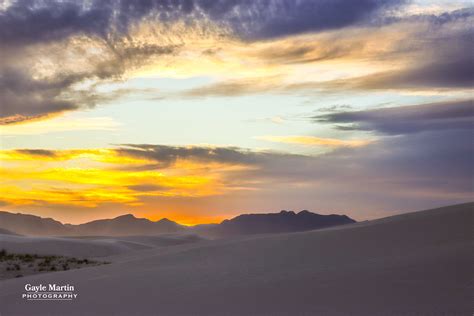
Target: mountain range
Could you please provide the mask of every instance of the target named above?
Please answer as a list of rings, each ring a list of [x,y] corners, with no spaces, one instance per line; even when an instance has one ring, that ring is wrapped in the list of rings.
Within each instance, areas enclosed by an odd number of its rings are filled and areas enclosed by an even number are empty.
[[[354,223],[354,220],[345,215],[320,215],[305,210],[298,213],[290,211],[282,211],[278,213],[260,214],[244,214],[217,224],[207,224],[188,227],[184,226],[165,218],[157,221],[153,221],[143,218],[137,218],[131,214],[124,215],[111,219],[101,219],[78,225],[64,224],[53,219],[18,213],[0,212],[0,231],[5,230],[9,232],[23,235],[44,236],[120,236],[143,235],[154,235],[174,233],[194,233],[206,237],[217,238],[244,235],[274,233],[294,232],[311,230],[346,224]]]
[[[213,225],[206,225],[203,230],[198,226],[194,228],[196,232],[209,237],[228,237],[242,235],[262,234],[271,233],[282,233],[304,231],[325,228],[333,226],[355,223],[354,220],[345,215],[322,215],[310,212],[306,210],[296,213],[292,211],[283,211],[278,213],[258,214],[243,214],[229,220],[225,220],[219,224]]]

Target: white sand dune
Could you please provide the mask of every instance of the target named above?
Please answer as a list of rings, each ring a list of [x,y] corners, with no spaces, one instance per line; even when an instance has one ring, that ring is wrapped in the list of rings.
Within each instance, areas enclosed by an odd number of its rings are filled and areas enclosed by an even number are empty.
[[[0,249],[4,249],[13,253],[22,253],[44,255],[56,255],[78,257],[94,258],[107,257],[140,250],[157,248],[196,242],[202,240],[198,237],[194,235],[184,235],[174,234],[154,236],[136,236],[114,237],[84,237],[80,238],[62,237],[38,237],[20,236],[0,234]]]
[[[17,235],[18,237],[18,234],[12,232],[6,229],[0,228],[0,235]]]
[[[472,237],[473,203],[451,207],[402,215],[384,219],[324,230],[197,243],[163,249],[159,248],[137,251],[116,260],[112,264],[77,270],[44,274],[0,282],[0,315],[7,315],[471,315],[473,311],[472,299],[473,245]],[[57,283],[74,285],[79,296],[76,300],[65,302],[43,301],[26,301],[21,298],[26,283],[35,284]]]

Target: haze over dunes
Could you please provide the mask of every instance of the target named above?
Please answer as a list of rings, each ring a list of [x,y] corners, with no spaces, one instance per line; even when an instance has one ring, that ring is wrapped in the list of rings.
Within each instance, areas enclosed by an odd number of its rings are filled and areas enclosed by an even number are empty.
[[[65,315],[128,315],[132,314],[197,315],[348,315],[469,315],[472,311],[472,285],[469,277],[472,271],[472,224],[474,212],[474,202],[443,208],[406,214],[333,228],[295,233],[270,234],[190,243],[174,246],[130,250],[107,258],[112,264],[0,281],[0,309],[4,314]],[[46,302],[39,304],[26,304],[21,297],[25,283],[38,284],[73,284],[80,297],[65,304]],[[83,248],[93,247],[96,241],[91,241],[88,246],[86,238]]]

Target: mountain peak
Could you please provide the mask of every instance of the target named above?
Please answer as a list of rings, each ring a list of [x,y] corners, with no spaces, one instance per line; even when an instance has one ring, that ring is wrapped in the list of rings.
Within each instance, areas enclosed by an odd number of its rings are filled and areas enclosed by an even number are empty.
[[[297,214],[292,211],[283,210],[278,213],[260,214],[248,214],[240,215],[232,219],[223,221],[220,225],[214,228],[212,233],[216,235],[226,236],[252,234],[269,233],[281,233],[302,231],[325,228],[340,225],[354,223],[355,221],[344,215],[322,215],[303,210]]]
[[[175,223],[175,222],[167,218],[163,218],[157,221],[158,222],[164,222],[171,223]]]
[[[64,236],[68,235],[99,236],[156,235],[166,233],[185,232],[188,228],[166,218],[154,221],[144,218],[138,218],[131,214],[124,214],[114,218],[97,220],[77,225],[65,225],[50,219],[41,218],[33,215],[15,214],[0,211],[0,228],[24,235],[53,235]],[[278,213],[258,214],[243,214],[215,225],[201,226],[197,229],[210,236],[226,237],[236,235],[293,232],[324,228],[339,225],[354,223],[355,221],[344,215],[320,215],[304,210],[297,214],[292,211],[283,210]]]
[[[123,214],[125,215],[121,215],[113,219],[138,219],[132,214]]]

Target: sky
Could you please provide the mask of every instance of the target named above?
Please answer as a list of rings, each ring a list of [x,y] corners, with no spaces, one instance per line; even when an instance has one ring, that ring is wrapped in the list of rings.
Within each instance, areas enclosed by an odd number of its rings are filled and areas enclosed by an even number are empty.
[[[266,0],[151,0],[131,1],[109,0],[58,1],[0,0],[0,210],[51,217],[66,223],[79,223],[129,213],[154,220],[166,217],[186,225],[217,222],[244,213],[310,210],[322,214],[346,214],[359,221],[473,200],[473,159],[474,7],[470,1],[418,0]]]

